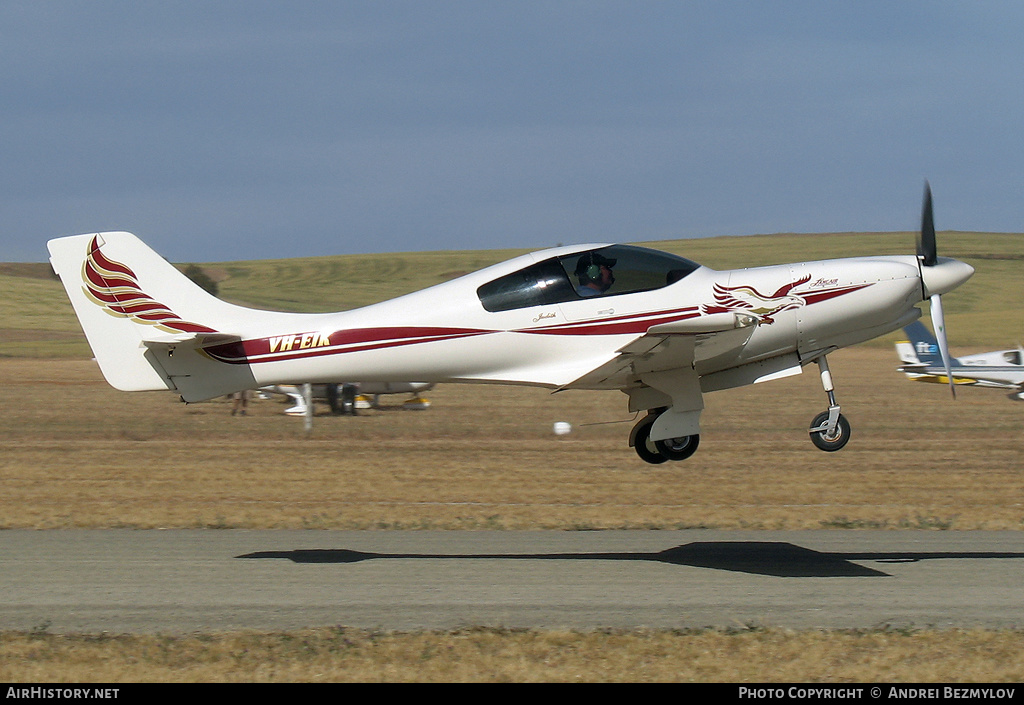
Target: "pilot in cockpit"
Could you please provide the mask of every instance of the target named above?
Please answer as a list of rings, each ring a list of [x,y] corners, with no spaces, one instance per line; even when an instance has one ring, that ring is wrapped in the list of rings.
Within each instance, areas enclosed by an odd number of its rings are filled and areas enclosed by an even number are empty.
[[[588,252],[579,258],[574,273],[580,283],[575,290],[580,297],[589,297],[601,295],[609,289],[615,281],[612,269],[618,260],[605,257],[596,252]]]

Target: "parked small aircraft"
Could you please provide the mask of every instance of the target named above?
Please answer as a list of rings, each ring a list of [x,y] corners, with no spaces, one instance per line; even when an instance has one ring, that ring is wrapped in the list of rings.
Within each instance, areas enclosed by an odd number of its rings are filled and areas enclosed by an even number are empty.
[[[928,299],[942,354],[948,364],[940,296],[965,282],[975,270],[961,261],[937,257],[930,188],[926,188],[917,255],[861,257],[717,271],[672,254],[635,246],[598,244],[554,248],[524,255],[424,290],[359,309],[331,314],[299,314],[246,309],[210,296],[130,233],[106,232],[59,238],[48,243],[52,266],[60,276],[107,381],[120,390],[176,390],[186,403],[267,385],[333,382],[339,380],[503,383],[565,389],[619,389],[628,396],[628,409],[646,414],[634,425],[629,441],[643,460],[654,463],[688,458],[697,448],[705,393],[798,374],[806,364],[817,363],[829,408],[811,421],[809,432],[814,445],[829,452],[845,446],[851,429],[837,404],[827,354],[903,327],[922,315],[916,304]]]
[[[421,395],[435,385],[428,383],[411,383],[372,382],[351,384],[321,384],[311,385],[311,401],[325,401],[333,413],[348,414],[355,414],[358,408],[370,408],[378,405],[380,395],[407,394],[413,395],[403,404],[403,408],[420,410],[428,408],[431,404]],[[287,396],[294,404],[283,413],[294,416],[304,416],[308,407],[302,385],[274,385],[261,388],[262,392]]]
[[[952,381],[958,385],[973,385],[1016,390],[1007,396],[1012,400],[1024,402],[1024,346],[1016,348],[950,358]],[[949,380],[942,362],[937,340],[919,320],[903,328],[909,340],[896,342],[897,353],[902,363],[900,368],[911,380],[946,384]]]

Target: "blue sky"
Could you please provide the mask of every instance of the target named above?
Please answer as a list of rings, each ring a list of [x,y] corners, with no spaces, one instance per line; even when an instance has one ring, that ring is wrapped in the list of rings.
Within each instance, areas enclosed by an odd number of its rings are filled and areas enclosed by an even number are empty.
[[[132,230],[173,262],[198,262],[395,251],[539,247],[590,241],[636,241],[760,233],[911,230],[917,228],[924,179],[931,180],[938,229],[1024,232],[1024,40],[1024,4],[1016,2],[871,1],[769,2],[442,0],[172,2],[50,2],[5,0],[0,12],[0,261],[44,261],[46,239],[97,230]]]

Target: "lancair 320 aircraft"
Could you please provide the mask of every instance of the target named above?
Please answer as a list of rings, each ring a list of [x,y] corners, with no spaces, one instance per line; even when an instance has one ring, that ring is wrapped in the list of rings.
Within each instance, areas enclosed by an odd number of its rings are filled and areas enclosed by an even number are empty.
[[[627,245],[590,245],[555,248],[524,255],[421,291],[359,309],[331,314],[268,312],[231,305],[207,294],[129,232],[108,232],[59,238],[48,242],[52,265],[62,280],[106,380],[119,390],[175,390],[186,403],[270,385],[330,382],[337,380],[505,383],[563,389],[618,389],[626,393],[631,412],[647,412],[632,429],[629,441],[643,461],[685,460],[698,446],[704,393],[789,376],[816,362],[829,405],[809,426],[814,445],[829,452],[845,446],[851,430],[836,401],[826,355],[902,327],[921,316],[917,304],[930,298],[932,315],[948,365],[940,296],[968,280],[974,269],[961,261],[937,257],[930,189],[926,189],[918,255],[849,258],[718,272],[673,254]]]

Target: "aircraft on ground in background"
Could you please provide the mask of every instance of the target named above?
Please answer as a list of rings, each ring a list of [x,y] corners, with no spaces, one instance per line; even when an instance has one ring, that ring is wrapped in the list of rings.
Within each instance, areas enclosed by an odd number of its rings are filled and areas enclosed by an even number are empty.
[[[468,382],[542,386],[556,390],[622,390],[630,411],[641,415],[628,439],[642,460],[652,463],[686,459],[697,449],[705,393],[794,375],[816,363],[829,406],[811,421],[808,435],[817,447],[830,452],[846,446],[851,429],[837,402],[826,356],[835,351],[902,328],[921,316],[917,305],[927,299],[948,370],[941,296],[965,282],[975,271],[966,263],[937,256],[930,187],[926,187],[917,255],[857,257],[718,271],[673,254],[631,245],[594,244],[559,247],[527,254],[396,299],[334,314],[303,314],[247,309],[210,296],[129,232],[102,232],[50,240],[49,253],[107,381],[120,390],[175,390],[186,403],[270,385],[334,382],[340,379],[387,382],[414,379],[432,383]]]
[[[415,383],[369,382],[350,384],[314,384],[311,389],[312,401],[322,401],[327,403],[332,413],[344,415],[348,414],[355,415],[358,409],[374,408],[379,406],[379,397],[383,395],[398,394],[411,394],[410,398],[403,402],[402,409],[422,410],[430,407],[430,402],[421,395],[435,386],[431,383]],[[283,412],[288,415],[304,417],[308,408],[302,385],[274,385],[261,388],[260,392],[287,396],[294,404]]]
[[[1014,401],[1024,401],[1024,349],[1018,344],[1017,349],[1009,349],[950,358],[950,371],[953,383],[957,385],[971,385],[1015,390],[1007,396]],[[950,381],[942,361],[937,340],[919,320],[903,328],[909,340],[896,342],[897,353],[902,363],[899,369],[909,378],[917,381],[946,384]]]

